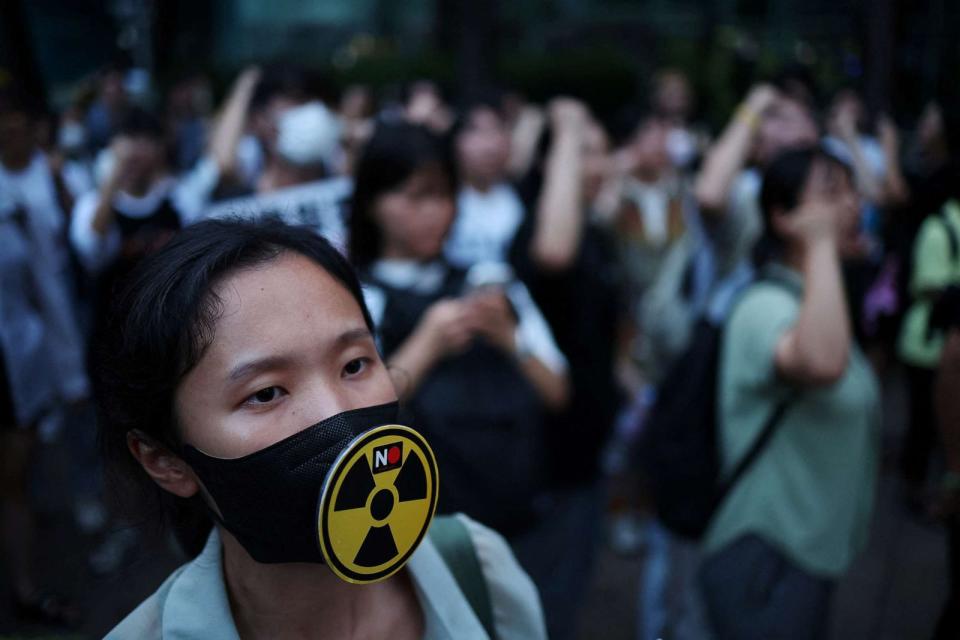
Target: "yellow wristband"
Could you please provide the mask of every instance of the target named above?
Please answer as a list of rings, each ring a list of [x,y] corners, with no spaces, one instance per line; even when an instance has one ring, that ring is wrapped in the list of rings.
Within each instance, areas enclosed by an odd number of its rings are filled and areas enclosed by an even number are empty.
[[[742,104],[737,110],[735,116],[736,121],[746,124],[753,130],[757,129],[760,123],[761,116],[752,108],[746,104]]]

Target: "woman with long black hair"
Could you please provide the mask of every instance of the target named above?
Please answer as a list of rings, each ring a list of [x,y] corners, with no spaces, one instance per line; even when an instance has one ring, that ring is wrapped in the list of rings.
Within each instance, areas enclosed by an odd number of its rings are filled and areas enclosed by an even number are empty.
[[[465,270],[450,265],[442,251],[455,214],[453,175],[444,143],[421,127],[401,124],[379,126],[358,162],[350,226],[350,257],[360,270],[381,347],[414,423],[430,438],[444,472],[439,505],[441,512],[462,511],[505,535],[542,592],[557,586],[550,576],[535,574],[535,555],[560,533],[544,514],[544,414],[565,407],[568,394],[567,362],[554,342],[550,329],[525,287],[513,278],[511,268],[501,263],[481,262]]]

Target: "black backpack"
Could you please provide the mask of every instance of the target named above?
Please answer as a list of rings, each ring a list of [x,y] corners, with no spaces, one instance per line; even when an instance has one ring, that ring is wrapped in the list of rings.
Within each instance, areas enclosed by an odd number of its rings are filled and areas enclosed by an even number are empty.
[[[702,316],[696,323],[687,349],[672,366],[658,388],[658,395],[638,442],[639,463],[647,488],[651,491],[658,518],[669,530],[682,537],[697,540],[703,536],[713,515],[731,489],[755,460],[772,437],[790,401],[785,401],[776,406],[753,445],[728,477],[723,478],[718,443],[717,397],[723,325]]]
[[[437,512],[443,514],[462,512],[506,536],[515,535],[535,524],[540,517],[537,500],[543,486],[543,409],[536,392],[514,361],[489,344],[475,342],[462,353],[446,358],[434,367],[404,404],[406,416],[429,440],[442,474]],[[442,286],[436,291],[424,293],[394,287],[371,276],[364,279],[385,293],[386,305],[378,331],[382,354],[388,359],[413,332],[426,310],[439,299],[456,297],[463,291],[466,271],[450,268]]]

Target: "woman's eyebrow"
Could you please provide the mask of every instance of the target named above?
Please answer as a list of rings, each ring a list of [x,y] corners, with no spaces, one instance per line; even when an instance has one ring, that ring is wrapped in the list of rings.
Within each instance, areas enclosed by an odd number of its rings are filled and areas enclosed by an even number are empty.
[[[349,345],[353,343],[360,342],[372,339],[372,335],[369,329],[365,327],[359,327],[354,329],[348,330],[337,337],[334,342],[335,346],[341,348]]]
[[[270,356],[252,360],[242,363],[231,369],[227,377],[228,381],[235,382],[244,378],[269,370],[285,368],[289,367],[293,363],[294,357],[282,356]]]
[[[259,358],[244,362],[232,368],[226,377],[229,382],[235,382],[240,380],[265,371],[288,368],[294,364],[296,357],[292,355],[278,355]],[[372,339],[372,334],[365,326],[348,330],[338,336],[333,342],[333,348],[342,349],[352,344]]]

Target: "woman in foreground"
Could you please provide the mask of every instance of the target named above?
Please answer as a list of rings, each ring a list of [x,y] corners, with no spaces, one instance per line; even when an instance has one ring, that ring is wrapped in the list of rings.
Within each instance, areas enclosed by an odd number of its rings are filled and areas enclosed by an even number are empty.
[[[489,638],[544,638],[542,617],[535,589],[499,536],[468,519],[430,523],[436,505],[437,467],[428,443],[416,432],[397,423],[397,395],[372,339],[371,320],[350,265],[325,241],[308,231],[278,224],[210,221],[190,227],[141,265],[115,304],[116,312],[102,342],[99,388],[105,447],[120,474],[143,489],[141,507],[157,498],[186,551],[195,556],[109,634],[107,638]]]

